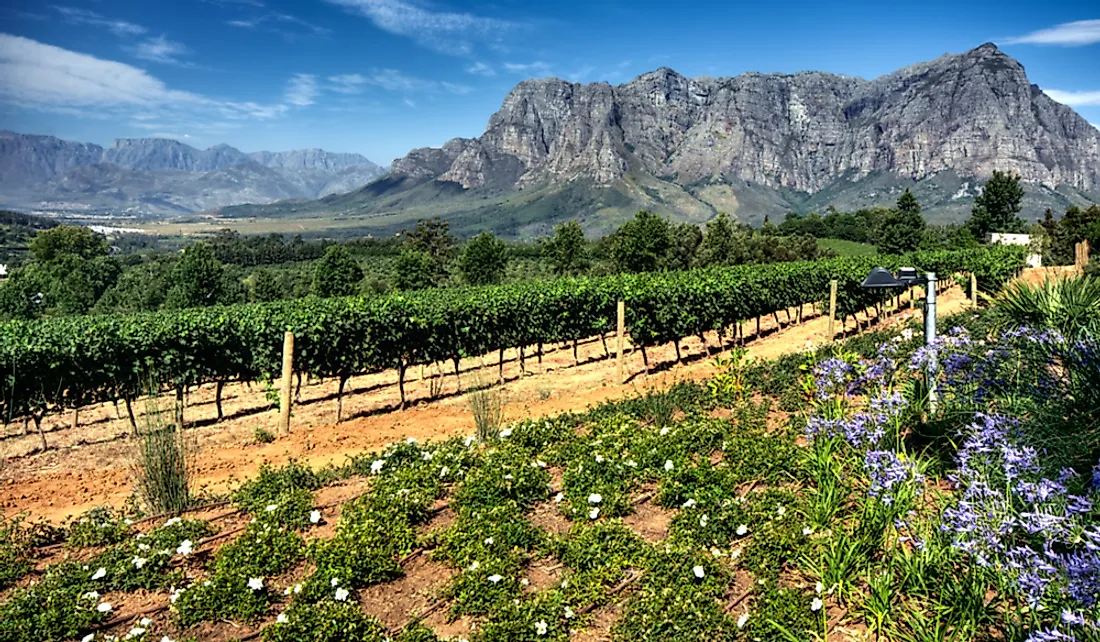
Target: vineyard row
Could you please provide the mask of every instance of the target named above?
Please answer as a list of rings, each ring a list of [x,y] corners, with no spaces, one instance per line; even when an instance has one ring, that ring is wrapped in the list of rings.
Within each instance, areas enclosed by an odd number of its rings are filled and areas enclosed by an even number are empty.
[[[1025,265],[1020,249],[997,247],[949,252],[927,252],[898,256],[859,257],[673,272],[579,278],[501,286],[406,292],[382,296],[300,300],[127,315],[69,317],[0,324],[0,377],[4,387],[0,408],[6,421],[27,414],[38,420],[48,411],[106,401],[132,401],[151,389],[174,388],[179,400],[187,388],[208,383],[271,381],[280,372],[284,331],[295,333],[295,371],[316,378],[337,378],[342,388],[349,377],[396,368],[402,385],[409,365],[451,361],[456,369],[463,358],[509,349],[578,340],[614,330],[617,300],[626,301],[626,325],[633,345],[643,348],[714,330],[722,331],[746,320],[825,299],[831,279],[839,281],[837,312],[842,318],[891,297],[894,292],[862,289],[858,285],[874,265],[896,268],[905,264],[946,277],[961,272],[976,274],[981,289],[994,290]]]

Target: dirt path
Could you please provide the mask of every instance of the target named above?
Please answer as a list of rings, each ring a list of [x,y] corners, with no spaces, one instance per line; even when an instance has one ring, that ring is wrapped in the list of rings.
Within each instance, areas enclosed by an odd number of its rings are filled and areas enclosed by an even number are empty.
[[[400,412],[395,371],[354,378],[348,384],[344,400],[344,422],[336,425],[336,381],[304,383],[292,423],[292,433],[265,445],[254,438],[257,427],[274,431],[278,418],[260,386],[227,385],[223,405],[226,419],[217,422],[213,386],[204,386],[188,396],[187,417],[197,448],[194,486],[200,492],[223,493],[254,473],[263,462],[282,463],[293,457],[317,467],[343,463],[348,457],[409,436],[422,440],[472,433],[473,424],[465,394],[457,394],[455,376],[431,377],[435,368],[428,367],[422,380],[417,369],[410,371],[406,389],[413,406]],[[110,403],[80,410],[78,427],[72,428],[70,415],[51,417],[45,426],[51,449],[37,453],[38,436],[21,434],[21,424],[12,424],[0,436],[0,511],[8,515],[25,512],[34,518],[59,521],[99,505],[123,506],[131,494],[130,460],[134,446],[124,408],[120,419]],[[571,347],[561,347],[545,353],[541,366],[531,354],[526,357],[527,376],[521,376],[517,350],[505,352],[505,420],[552,415],[670,384],[677,380],[707,378],[714,371],[706,352],[719,346],[713,332],[706,337],[707,349],[695,337],[680,341],[683,362],[678,364],[672,344],[647,349],[652,369],[645,375],[640,350],[626,353],[627,383],[618,384],[616,359],[607,357],[598,336],[579,345],[576,366]],[[761,338],[754,338],[755,322],[744,327],[750,357],[769,358],[805,349],[808,344],[823,341],[828,321],[805,306],[803,323],[776,330],[774,319],[764,319]],[[464,360],[462,375],[463,386],[496,380],[496,355]],[[965,309],[968,303],[958,287],[940,294],[939,311],[942,316]],[[882,325],[897,324],[920,314],[903,306],[877,322]],[[442,385],[442,392],[432,399],[433,387]]]

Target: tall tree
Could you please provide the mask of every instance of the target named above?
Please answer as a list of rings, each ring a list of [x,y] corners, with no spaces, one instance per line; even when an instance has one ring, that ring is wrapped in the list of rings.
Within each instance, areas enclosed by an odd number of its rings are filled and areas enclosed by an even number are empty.
[[[357,261],[343,245],[333,245],[326,249],[325,253],[315,266],[312,288],[312,292],[316,295],[323,298],[342,296],[348,296],[357,292],[359,283],[363,277],[363,273]]]
[[[672,243],[668,254],[667,267],[672,270],[686,270],[696,266],[698,262],[697,255],[704,235],[697,225],[686,223],[681,223],[670,228]]]
[[[881,252],[889,254],[898,254],[918,249],[923,239],[925,228],[925,221],[921,215],[919,202],[907,188],[897,202],[897,208],[886,213],[881,222],[878,243],[878,248]]]
[[[412,290],[428,288],[437,285],[436,265],[432,258],[424,252],[407,248],[400,253],[394,264],[394,286],[401,290]]]
[[[672,243],[670,227],[666,220],[643,209],[637,213],[634,219],[624,224],[615,234],[612,243],[612,256],[619,270],[625,272],[645,272],[654,271],[664,265]]]
[[[571,220],[554,227],[554,236],[542,244],[542,256],[550,265],[554,273],[560,276],[581,274],[587,270],[589,264],[587,256],[585,238],[581,227],[577,221]]]
[[[464,248],[459,260],[459,268],[468,284],[476,285],[484,285],[497,284],[503,281],[508,261],[508,248],[506,244],[495,236],[492,232],[486,231],[471,239]]]
[[[971,218],[966,222],[977,240],[984,242],[986,235],[990,233],[1008,233],[1021,232],[1024,228],[1024,222],[1016,216],[1021,210],[1021,204],[1024,193],[1019,176],[996,170],[984,186],[981,194],[975,198]]]
[[[404,244],[407,249],[422,253],[431,259],[434,273],[433,279],[436,284],[440,283],[447,277],[447,267],[455,252],[455,238],[450,234],[448,222],[437,217],[429,220],[419,220],[412,231],[406,230],[402,233],[404,238]]]
[[[69,255],[74,255],[84,259],[92,259],[96,257],[109,255],[110,250],[105,237],[85,227],[64,225],[37,233],[29,245],[29,250],[33,260],[43,263],[47,263]]]
[[[737,248],[734,228],[727,213],[721,212],[718,216],[707,223],[699,254],[699,263],[704,266],[725,265],[732,265]]]
[[[216,257],[213,249],[209,243],[200,241],[184,249],[182,255],[173,268],[168,279],[169,287],[165,303],[166,307],[174,309],[211,306],[221,302],[223,287],[223,278],[224,267]]]

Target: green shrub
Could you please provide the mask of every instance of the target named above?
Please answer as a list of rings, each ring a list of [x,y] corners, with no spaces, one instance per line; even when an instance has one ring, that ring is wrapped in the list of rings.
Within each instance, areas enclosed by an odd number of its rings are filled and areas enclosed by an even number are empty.
[[[283,614],[279,621],[265,628],[263,634],[263,642],[382,642],[390,639],[385,627],[374,618],[363,614],[355,602],[326,600],[318,603],[295,602]],[[399,638],[397,640],[420,641],[428,638]]]
[[[79,516],[69,525],[66,544],[71,547],[86,547],[110,545],[123,541],[130,534],[130,526],[121,514],[108,507],[97,507]]]
[[[33,566],[33,562],[29,556],[32,546],[32,540],[30,532],[22,526],[25,516],[19,516],[9,519],[0,515],[0,590],[6,588],[24,576]]]
[[[266,522],[291,526],[305,526],[308,522],[310,509],[313,505],[312,492],[321,486],[318,476],[308,467],[292,460],[288,465],[280,469],[275,469],[266,464],[261,465],[258,476],[242,485],[233,495],[233,500],[244,510]]]

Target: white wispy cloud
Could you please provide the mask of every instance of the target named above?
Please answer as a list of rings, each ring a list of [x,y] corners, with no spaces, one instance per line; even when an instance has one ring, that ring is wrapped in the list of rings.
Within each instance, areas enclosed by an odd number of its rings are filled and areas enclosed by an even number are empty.
[[[1092,44],[1100,42],[1100,19],[1091,19],[1059,24],[1059,25],[1004,40],[1004,44],[1032,44],[1070,46],[1079,46]]]
[[[126,116],[151,120],[158,115],[173,122],[187,116],[200,120],[213,116],[234,120],[275,118],[289,110],[286,104],[269,105],[246,101],[223,100],[172,88],[146,71],[124,63],[108,60],[46,44],[24,37],[0,33],[0,102],[24,108],[86,116],[107,117]]]
[[[503,66],[507,71],[518,74],[532,77],[537,76],[548,76],[552,74],[552,66],[544,61],[536,61],[529,63],[522,63],[504,62]]]
[[[238,18],[225,21],[226,25],[246,29],[254,29],[261,28],[267,31],[278,34],[288,39],[293,40],[303,33],[307,33],[318,36],[325,36],[332,32],[328,29],[314,24],[289,14],[278,12],[270,12],[247,18]],[[300,29],[296,31],[287,28],[288,26],[292,28],[296,27]]]
[[[357,94],[362,92],[364,86],[367,82],[366,77],[360,74],[344,74],[328,77],[328,89],[335,92],[345,94]]]
[[[319,92],[316,76],[311,74],[297,73],[292,76],[288,83],[285,95],[285,101],[296,106],[307,106],[313,104],[316,97]]]
[[[122,37],[143,35],[147,30],[143,26],[122,20],[108,18],[93,11],[73,7],[56,5],[52,7],[60,14],[63,20],[71,24],[80,24],[101,27],[107,29],[117,36]]]
[[[412,100],[411,99],[407,97],[403,99],[404,104],[412,108],[416,108],[416,103]]]
[[[1053,89],[1043,89],[1044,93],[1052,99],[1065,105],[1072,106],[1100,106],[1100,91],[1065,91]]]
[[[471,88],[459,84],[425,79],[410,75],[392,68],[384,68],[382,69],[375,69],[366,74],[359,74],[353,75],[358,83],[376,86],[389,91],[408,93],[443,93],[462,94],[469,93]]]
[[[486,63],[478,61],[466,68],[466,72],[475,75],[487,77],[492,77],[496,75],[495,69]]]
[[[181,43],[169,40],[166,36],[163,35],[147,39],[139,43],[132,48],[133,55],[139,59],[168,64],[183,64],[179,58],[190,53],[190,49]]]
[[[332,3],[353,10],[367,18],[377,27],[391,33],[411,38],[423,46],[449,55],[470,55],[474,42],[491,42],[521,25],[510,21],[476,15],[464,12],[435,11],[406,0],[327,0]]]

